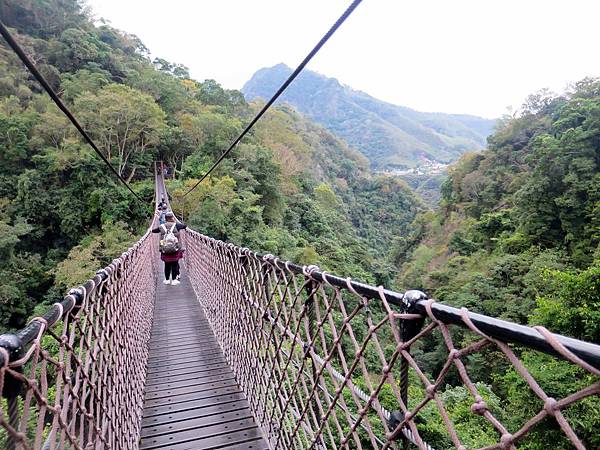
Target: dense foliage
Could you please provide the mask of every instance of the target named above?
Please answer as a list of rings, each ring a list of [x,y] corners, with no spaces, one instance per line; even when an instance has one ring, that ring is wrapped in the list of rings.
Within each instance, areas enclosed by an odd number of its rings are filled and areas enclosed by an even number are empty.
[[[399,287],[420,287],[441,301],[478,312],[519,322],[545,326],[558,333],[599,343],[600,268],[600,80],[586,79],[576,84],[571,91],[559,97],[543,91],[529,98],[520,116],[506,119],[489,141],[488,149],[484,152],[466,154],[455,164],[442,188],[442,199],[438,211],[424,213],[418,216],[409,235],[395,243],[394,258],[401,268],[396,282]],[[493,385],[493,390],[504,399],[503,405],[514,428],[540,410],[541,403],[528,393],[520,376],[496,361],[485,364],[472,360],[472,370]],[[562,397],[589,382],[588,377],[571,365],[533,352],[524,352],[523,357],[527,367],[551,396]],[[598,448],[598,398],[593,398],[566,412],[589,448]],[[524,449],[570,448],[554,421],[546,421],[519,447]],[[423,354],[422,359],[434,372],[445,360],[441,348],[432,342],[429,354]]]
[[[430,209],[435,209],[438,205],[441,198],[441,187],[447,177],[445,172],[440,173],[430,174],[415,174],[411,173],[399,175],[399,178],[405,181],[408,185],[422,200]]]

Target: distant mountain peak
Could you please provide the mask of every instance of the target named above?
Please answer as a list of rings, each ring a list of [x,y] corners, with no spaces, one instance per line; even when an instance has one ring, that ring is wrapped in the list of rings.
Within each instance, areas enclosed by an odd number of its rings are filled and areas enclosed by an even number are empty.
[[[375,169],[402,169],[420,166],[432,162],[447,163],[456,159],[465,151],[481,149],[485,146],[487,136],[491,133],[495,121],[464,114],[426,113],[381,101],[364,92],[355,90],[336,79],[305,69],[282,95],[280,102],[286,102],[305,115],[324,126],[364,154]],[[241,90],[248,101],[257,98],[269,99],[293,70],[282,62],[273,66],[258,70]]]

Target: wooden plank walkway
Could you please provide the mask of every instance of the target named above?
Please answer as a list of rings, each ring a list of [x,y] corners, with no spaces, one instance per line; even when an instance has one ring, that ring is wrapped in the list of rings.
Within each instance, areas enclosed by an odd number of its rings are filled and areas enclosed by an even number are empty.
[[[268,446],[255,422],[244,395],[238,384],[219,347],[191,285],[182,267],[181,284],[177,286],[163,284],[162,267],[161,263],[151,338],[141,436],[140,449],[233,449],[264,450]]]

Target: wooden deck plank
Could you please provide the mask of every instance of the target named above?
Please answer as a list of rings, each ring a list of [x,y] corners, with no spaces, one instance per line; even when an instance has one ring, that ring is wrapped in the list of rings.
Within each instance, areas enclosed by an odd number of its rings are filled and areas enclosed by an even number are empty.
[[[146,387],[140,446],[142,450],[215,449],[220,448],[258,450],[268,449],[268,446],[255,422],[246,399],[224,357],[186,275],[183,270],[181,284],[177,286],[164,285],[161,278],[158,283],[153,325],[149,346]]]
[[[178,367],[171,369],[162,371],[158,368],[153,371],[152,378],[147,381],[151,382],[156,379],[164,378],[183,373],[187,373],[192,372],[195,370],[205,370],[228,365],[224,360],[222,361],[215,361],[211,363],[193,362],[190,363],[186,366],[182,367]],[[148,377],[150,374],[148,372]]]
[[[221,374],[226,374],[230,372],[230,370],[226,363],[220,364],[205,366],[200,369],[192,367],[192,368],[180,371],[174,371],[166,372],[160,376],[156,376],[151,380],[146,383],[146,387],[160,385],[173,381],[176,381],[184,379],[196,378],[200,373],[205,373],[207,377],[216,373]]]
[[[202,399],[181,403],[147,408],[142,423],[143,427],[145,422],[144,419],[149,419],[171,414],[176,413],[193,410],[197,410],[206,407],[213,406],[229,402],[234,402],[238,405],[247,405],[243,392],[235,392],[237,393],[219,395],[206,399]]]
[[[242,444],[256,440],[261,437],[261,433],[256,426],[252,427],[249,425],[254,421],[241,420],[228,424],[220,424],[214,427],[208,427],[177,433],[167,436],[151,438],[148,439],[149,443],[148,449],[193,450],[210,450],[234,446],[234,448],[240,448]]]
[[[232,374],[226,374],[216,374],[210,377],[188,379],[177,381],[170,381],[167,383],[156,386],[149,386],[146,390],[147,398],[151,398],[151,395],[164,395],[169,394],[181,389],[189,389],[190,387],[194,387],[202,385],[208,385],[220,381],[226,381],[235,380]]]

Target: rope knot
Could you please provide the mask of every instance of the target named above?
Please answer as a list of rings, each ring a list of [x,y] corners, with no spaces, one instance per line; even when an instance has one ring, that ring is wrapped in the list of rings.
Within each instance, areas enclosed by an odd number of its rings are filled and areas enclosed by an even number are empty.
[[[554,416],[557,410],[559,410],[558,402],[553,398],[549,396],[544,403],[544,408],[546,412],[550,415]]]
[[[272,254],[265,254],[264,256],[263,254],[262,260],[265,262],[269,262],[270,259],[274,258],[274,255]]]
[[[470,408],[473,413],[476,414],[480,415],[484,415],[489,409],[485,401],[480,397],[476,398],[476,402],[472,404]]]
[[[506,433],[501,436],[500,443],[503,449],[509,449],[513,442],[513,435],[509,433]]]
[[[100,276],[101,279],[100,284],[101,284],[109,278],[109,274],[107,270],[105,269],[101,269],[96,272],[97,277],[98,276]]]
[[[456,349],[452,349],[449,353],[449,359],[453,360],[458,358],[459,356],[459,351]]]
[[[319,270],[319,267],[316,265],[309,265],[307,266],[303,266],[302,270],[304,275],[312,278],[312,273]]]
[[[428,385],[425,390],[426,392],[427,398],[432,399],[434,398],[435,393],[437,389],[436,385]]]

